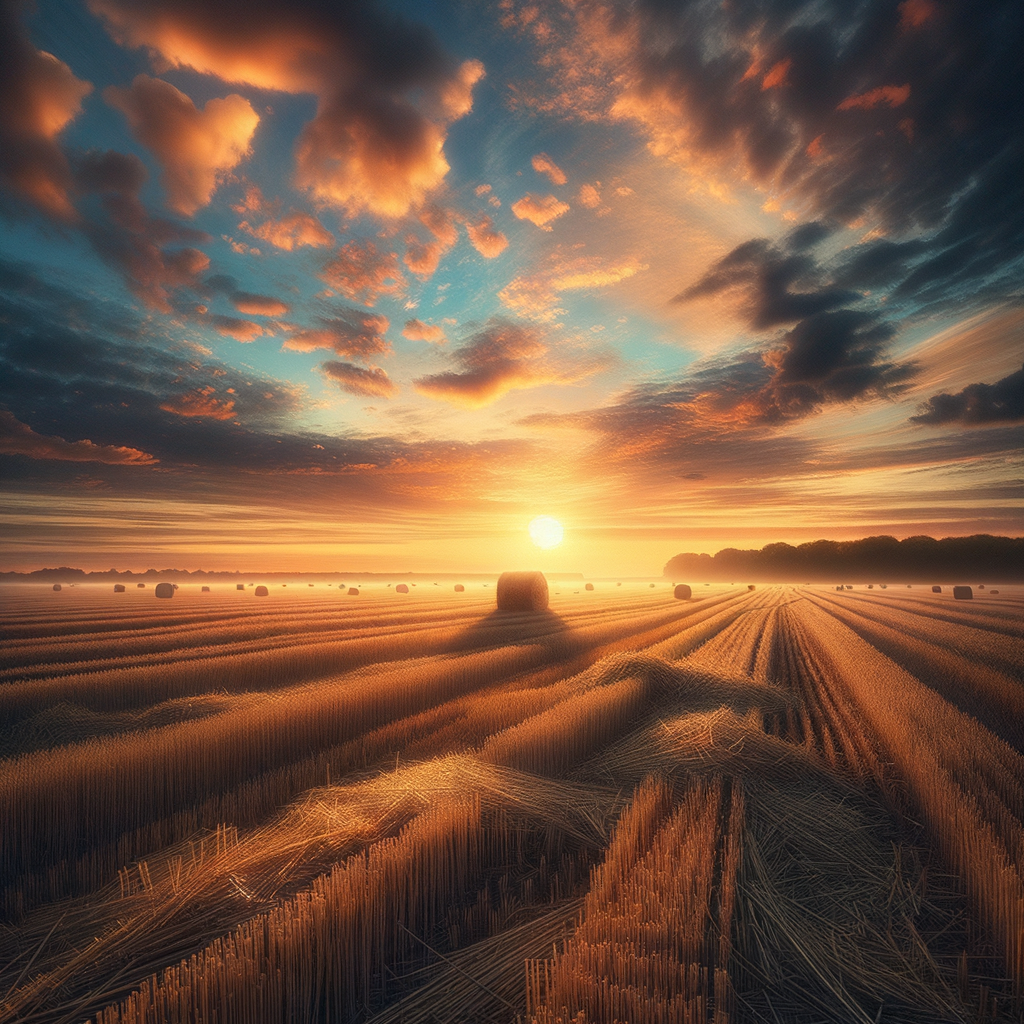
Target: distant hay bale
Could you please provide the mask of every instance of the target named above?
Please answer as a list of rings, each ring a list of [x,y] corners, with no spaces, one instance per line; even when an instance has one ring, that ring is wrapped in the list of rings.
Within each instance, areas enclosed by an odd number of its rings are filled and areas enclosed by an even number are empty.
[[[752,584],[751,584],[747,586],[748,591],[754,591],[756,590],[756,586]]]
[[[126,592],[126,587],[122,584],[114,584],[114,589],[113,587],[115,593],[122,593]]]
[[[980,590],[984,590],[986,589],[985,585],[978,585],[977,589]]]
[[[245,588],[244,584],[238,583],[240,584],[236,584],[236,590],[239,591],[244,591]]]
[[[359,596],[360,592],[358,588],[354,587],[350,587],[347,592],[349,596]]]
[[[617,587],[621,587],[622,585],[622,583],[621,582],[617,582],[616,585]]]
[[[456,584],[454,587],[454,591],[460,593],[465,591],[465,587],[461,584]]]
[[[497,606],[498,610],[524,612],[545,610],[548,606],[549,596],[547,580],[541,571],[513,571],[502,573],[497,582]]]
[[[867,589],[873,589],[874,587],[874,585],[872,584],[868,584],[867,587]]]
[[[997,595],[999,594],[999,590],[997,589],[993,589],[989,590],[989,595]]]
[[[405,584],[398,584],[395,588],[395,593],[401,593],[405,594],[409,593],[409,587]]]
[[[208,586],[202,586],[201,588],[201,592],[206,593],[210,592],[210,587]]]
[[[654,583],[650,583],[652,584],[649,584],[649,588],[655,588],[655,584]]]
[[[54,583],[52,587],[52,590],[56,592],[57,591],[61,591],[62,589],[62,585],[58,583]]]
[[[585,586],[585,590],[588,591],[594,591],[594,585],[591,583],[587,583]]]
[[[973,589],[969,586],[953,586],[953,597],[957,600],[964,600],[973,599]]]
[[[138,589],[145,589],[146,585],[143,583],[139,583],[136,585]]]
[[[932,586],[932,588],[931,589],[933,593],[942,593],[942,588],[943,587],[935,585],[937,586]]]
[[[312,583],[308,583],[308,587],[312,588],[315,585]]]
[[[156,584],[155,595],[158,598],[172,598],[175,592],[172,584],[164,582]]]
[[[265,597],[269,596],[269,591],[267,587],[262,585],[256,587],[254,592],[254,596],[261,597]]]
[[[685,584],[677,584],[674,589],[674,597],[677,599],[690,599],[692,596],[692,591],[690,586]]]

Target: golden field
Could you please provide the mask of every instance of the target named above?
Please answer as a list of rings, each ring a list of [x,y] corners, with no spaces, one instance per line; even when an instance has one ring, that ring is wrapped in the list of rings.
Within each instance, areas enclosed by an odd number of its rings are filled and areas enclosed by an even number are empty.
[[[408,595],[376,582],[359,591],[297,581],[262,598],[228,584],[182,584],[172,600],[154,600],[152,586],[115,595],[110,584],[0,589],[3,640],[0,679],[0,1021],[78,1024],[345,1022],[384,1024],[606,1024],[1020,1021],[1024,1001],[1024,588],[1003,586],[962,602],[928,587],[693,586],[693,600],[674,600],[670,583],[554,583],[547,613],[496,613],[493,585],[419,582]]]

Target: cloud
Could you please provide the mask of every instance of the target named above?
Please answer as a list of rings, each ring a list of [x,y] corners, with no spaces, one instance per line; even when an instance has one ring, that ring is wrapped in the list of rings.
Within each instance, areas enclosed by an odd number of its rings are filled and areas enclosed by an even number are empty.
[[[443,329],[437,325],[425,323],[418,319],[411,319],[406,322],[402,332],[403,336],[410,340],[419,340],[442,345],[447,340]]]
[[[568,204],[559,200],[553,195],[539,197],[532,194],[528,194],[513,204],[511,208],[517,218],[528,220],[544,230],[552,231],[549,222],[565,214],[570,208]]]
[[[148,48],[166,67],[185,67],[235,83],[317,97],[317,113],[304,127],[297,142],[295,182],[318,202],[344,209],[351,217],[365,212],[388,218],[399,218],[420,205],[441,185],[449,167],[443,151],[449,125],[471,110],[473,88],[485,72],[479,60],[454,61],[428,29],[391,14],[371,2],[336,4],[309,2],[285,6],[227,0],[212,7],[201,0],[90,0],[89,5],[120,44]]]
[[[675,162],[693,187],[719,194],[753,187],[770,196],[771,208],[837,228],[863,224],[866,247],[881,236],[897,251],[884,282],[876,266],[877,283],[904,306],[960,306],[1018,294],[1024,248],[1024,208],[1019,181],[1024,175],[1024,141],[1018,128],[1024,113],[1017,62],[1005,40],[1021,26],[1016,0],[996,0],[982,9],[967,0],[909,0],[898,5],[848,4],[832,0],[809,7],[778,0],[720,5],[590,0],[551,24],[556,30],[542,52],[542,63],[552,68],[548,87],[536,86],[521,100],[538,110],[565,114],[586,121],[624,121],[639,128],[656,158]],[[853,243],[846,257],[855,264],[860,246]]]
[[[442,257],[457,241],[458,234],[453,213],[435,204],[429,204],[420,212],[419,219],[432,233],[433,239],[429,241],[423,241],[411,233],[406,239],[408,247],[404,259],[406,266],[421,279],[427,279],[435,273]]]
[[[397,254],[380,252],[372,241],[364,239],[362,243],[352,239],[339,249],[334,258],[325,265],[320,275],[321,279],[349,299],[373,307],[380,295],[400,295],[407,285],[398,263]]]
[[[337,361],[327,361],[321,364],[321,371],[341,389],[353,395],[371,397],[389,398],[397,391],[397,387],[390,379],[384,370],[376,367],[364,368],[348,363]]]
[[[538,173],[545,174],[554,185],[564,185],[567,181],[564,171],[556,165],[552,158],[545,153],[540,153],[533,156],[532,161],[532,167]]]
[[[0,453],[7,455],[23,455],[32,459],[74,462],[92,462],[113,465],[128,465],[137,466],[152,465],[158,462],[153,456],[134,448],[122,446],[98,445],[86,439],[71,442],[59,437],[41,435],[26,424],[21,422],[9,411],[0,410]]]
[[[390,324],[386,317],[353,309],[343,309],[333,316],[320,318],[320,327],[296,330],[283,344],[284,349],[307,352],[319,349],[328,349],[345,358],[365,360],[373,356],[390,353],[392,349],[385,336]]]
[[[474,221],[467,221],[466,226],[467,234],[472,244],[481,255],[489,259],[499,256],[508,247],[508,239],[504,234],[495,228],[491,217],[484,215]]]
[[[208,204],[220,180],[249,154],[251,139],[260,119],[247,100],[234,93],[222,99],[210,99],[200,112],[189,97],[167,82],[139,74],[128,89],[111,86],[104,90],[104,99],[124,114],[135,137],[152,152],[161,165],[168,206],[183,216],[190,216]]]
[[[512,390],[531,388],[553,383],[572,383],[590,376],[607,366],[607,360],[600,357],[581,358],[577,352],[572,359],[552,357],[547,343],[536,329],[522,326],[501,318],[493,318],[464,344],[451,354],[458,370],[423,377],[414,381],[414,386],[421,394],[472,410],[491,404]]]
[[[313,247],[326,247],[334,244],[334,237],[316,218],[305,212],[292,209],[285,215],[276,219],[269,219],[255,226],[248,221],[241,221],[238,228],[280,249],[289,252],[304,246]]]
[[[91,151],[78,157],[74,166],[75,185],[80,192],[99,196],[103,216],[95,214],[82,221],[81,228],[100,258],[123,275],[128,288],[146,305],[165,313],[172,311],[171,294],[178,287],[199,288],[199,277],[209,268],[209,256],[192,246],[180,243],[208,241],[205,233],[150,216],[138,197],[147,176],[146,168],[137,157],[112,151]]]
[[[252,321],[216,314],[206,316],[201,314],[202,322],[209,323],[221,336],[230,337],[242,343],[249,343],[253,341],[267,333],[263,326]]]
[[[579,203],[589,209],[594,209],[601,205],[601,197],[599,192],[595,186],[590,184],[585,184],[581,186],[578,196]]]
[[[591,290],[613,285],[648,268],[634,258],[627,258],[613,263],[594,257],[565,256],[556,252],[548,265],[531,275],[519,275],[499,292],[498,296],[503,305],[520,315],[544,322],[550,322],[565,311],[556,306],[560,294],[568,291]]]
[[[675,297],[673,301],[682,302],[738,289],[747,295],[745,312],[753,328],[762,329],[790,322],[858,301],[861,296],[849,289],[822,286],[824,273],[807,248],[827,236],[828,230],[817,223],[801,227],[779,245],[766,239],[754,239],[738,246],[706,271],[702,278]]]
[[[701,279],[674,298],[678,303],[738,290],[746,298],[741,308],[753,329],[762,330],[785,324],[794,325],[770,348],[763,350],[760,356],[772,375],[743,397],[744,405],[753,420],[780,421],[806,416],[826,403],[849,401],[869,395],[898,394],[917,371],[911,363],[899,364],[887,358],[886,349],[896,329],[873,310],[849,307],[860,304],[861,294],[837,286],[810,250],[829,236],[829,230],[815,221],[795,228],[779,244],[758,238],[741,244],[711,267]]]
[[[245,291],[239,288],[235,279],[228,275],[217,274],[207,278],[204,283],[207,292],[213,294],[223,294],[239,312],[250,315],[281,316],[290,311],[290,306],[277,298]]]
[[[1019,422],[1024,421],[1024,367],[993,384],[978,383],[969,385],[956,394],[940,393],[929,398],[921,413],[911,417],[912,422],[927,425],[942,425],[979,426]]]
[[[877,87],[859,95],[851,96],[842,101],[836,109],[842,111],[854,109],[870,110],[883,105],[893,108],[900,106],[908,100],[911,91],[909,85],[897,86],[890,85]]]
[[[209,386],[195,391],[172,397],[160,404],[159,409],[182,417],[193,418],[206,418],[220,421],[233,419],[236,415],[234,399],[215,397],[215,389]]]
[[[67,159],[57,140],[61,132],[81,112],[83,99],[93,90],[91,83],[76,78],[69,66],[47,52],[38,50],[32,45],[18,16],[19,4],[7,3],[0,6],[0,183],[53,217],[67,221],[75,220],[77,216],[73,203],[73,179]]]

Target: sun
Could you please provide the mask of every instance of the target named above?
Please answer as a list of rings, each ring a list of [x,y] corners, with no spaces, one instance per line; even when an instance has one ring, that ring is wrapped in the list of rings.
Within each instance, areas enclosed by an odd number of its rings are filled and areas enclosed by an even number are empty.
[[[564,533],[562,525],[555,519],[549,516],[538,516],[529,523],[528,530],[531,539],[536,546],[543,549],[550,549],[561,543]]]

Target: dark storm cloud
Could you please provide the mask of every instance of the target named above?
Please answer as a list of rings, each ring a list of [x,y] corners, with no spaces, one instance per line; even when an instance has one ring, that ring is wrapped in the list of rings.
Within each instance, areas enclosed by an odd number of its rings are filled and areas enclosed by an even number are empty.
[[[861,296],[849,290],[822,285],[823,274],[814,257],[805,250],[827,236],[828,231],[814,221],[796,230],[781,244],[774,244],[766,239],[754,239],[740,245],[710,268],[700,280],[678,295],[674,301],[682,302],[736,288],[743,288],[750,296],[747,312],[752,328],[764,329],[796,321],[858,300]]]
[[[689,152],[726,164],[738,159],[756,181],[831,226],[863,223],[886,234],[845,252],[833,279],[834,288],[887,288],[903,303],[944,303],[1019,292],[1024,241],[1024,90],[1024,6],[1013,0],[978,5],[965,0],[796,3],[789,0],[744,0],[726,5],[707,2],[679,4],[642,0],[629,5],[613,3],[612,33],[630,41],[629,84],[618,109],[664,139],[679,131]],[[787,299],[790,284],[799,281],[804,264],[794,255],[771,268],[783,278],[781,295],[765,280],[760,323],[769,324],[776,309],[770,298]],[[794,296],[777,312],[782,316],[806,303],[828,309],[834,296]],[[742,272],[742,246],[731,264],[719,265],[705,287]]]
[[[977,426],[1018,422],[1024,421],[1024,367],[993,384],[977,383],[969,385],[956,394],[942,393],[932,396],[927,402],[924,411],[910,418],[913,422],[930,425],[958,424],[965,426]]]
[[[778,244],[760,238],[743,243],[712,266],[700,280],[676,297],[681,302],[725,292],[739,292],[750,326],[757,331],[792,323],[791,330],[774,340],[762,358],[771,375],[752,391],[743,391],[743,403],[760,418],[775,422],[807,415],[827,403],[853,400],[867,395],[893,393],[912,378],[915,368],[910,364],[898,364],[886,356],[886,346],[896,333],[894,327],[868,308],[849,308],[863,302],[860,293],[838,287],[810,250],[830,234],[823,225],[813,222],[797,227]],[[722,397],[731,402],[736,382],[728,372],[712,386],[724,389]],[[738,364],[746,374],[751,360]]]

